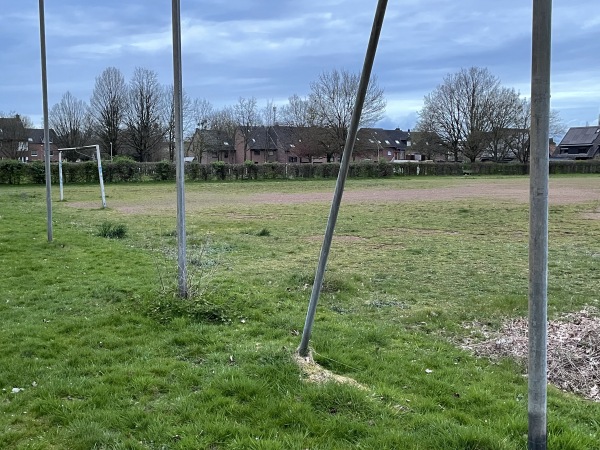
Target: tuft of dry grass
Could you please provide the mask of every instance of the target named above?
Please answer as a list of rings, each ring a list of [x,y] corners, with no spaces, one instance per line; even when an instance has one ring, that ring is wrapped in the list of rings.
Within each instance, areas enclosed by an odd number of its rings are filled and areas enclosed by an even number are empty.
[[[314,361],[311,351],[306,357],[300,355],[296,352],[293,357],[301,371],[303,379],[313,383],[320,384],[331,382],[342,384],[346,384],[362,390],[369,390],[364,386],[352,378],[336,374],[327,369],[324,368]]]

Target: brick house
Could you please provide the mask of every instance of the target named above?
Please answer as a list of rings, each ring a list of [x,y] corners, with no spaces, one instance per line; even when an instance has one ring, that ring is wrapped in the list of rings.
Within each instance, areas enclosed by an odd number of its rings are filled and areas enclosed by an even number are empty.
[[[194,158],[194,161],[204,164],[208,164],[219,161],[222,161],[228,164],[232,164],[236,163],[236,153],[235,142],[236,138],[221,130],[201,129],[198,128],[190,140],[186,145],[186,157]]]
[[[250,161],[256,164],[275,162],[283,164],[290,163],[327,163],[327,154],[335,154],[338,161],[342,149],[335,149],[335,140],[328,129],[317,127],[296,127],[276,125],[251,127],[244,134],[239,128],[235,135],[235,144],[232,148],[232,138],[222,131],[197,129],[187,149],[187,156],[196,156],[196,160],[204,164],[219,161],[239,164]],[[387,130],[376,128],[364,128],[359,130],[353,156],[353,160],[377,160],[383,158],[389,161],[410,158],[414,154],[410,150],[410,133],[399,129]]]
[[[355,160],[361,160],[368,159],[376,161],[383,160],[390,162],[395,160],[420,159],[421,155],[411,151],[411,140],[410,131],[403,131],[398,128],[391,130],[387,130],[380,128],[360,128],[357,134],[357,139],[353,156]]]
[[[22,157],[22,161],[26,162],[35,161],[44,161],[44,129],[30,129],[26,129],[27,143],[26,151],[23,152]],[[53,129],[49,129],[50,143],[50,158],[51,162],[58,162],[58,146],[54,142],[56,139],[56,135]]]

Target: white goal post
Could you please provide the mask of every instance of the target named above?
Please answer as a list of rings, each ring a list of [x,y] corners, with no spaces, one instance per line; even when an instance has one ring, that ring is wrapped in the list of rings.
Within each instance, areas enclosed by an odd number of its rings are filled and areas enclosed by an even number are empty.
[[[62,151],[74,151],[92,148],[95,148],[96,152],[96,158],[97,162],[99,179],[101,191],[102,204],[102,208],[106,208],[106,200],[101,161],[101,156],[100,152],[99,145],[88,145],[84,146],[69,148],[58,148],[59,156],[59,174],[60,196],[60,201],[63,201],[64,198],[63,193],[63,182],[62,159]]]

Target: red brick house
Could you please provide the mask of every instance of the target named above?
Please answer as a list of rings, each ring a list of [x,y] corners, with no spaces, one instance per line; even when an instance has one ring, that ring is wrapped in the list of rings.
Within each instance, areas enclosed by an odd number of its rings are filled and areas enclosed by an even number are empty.
[[[27,143],[27,148],[22,155],[22,161],[26,162],[35,161],[44,161],[44,129],[26,129]],[[58,146],[54,142],[56,139],[56,135],[53,129],[49,129],[50,141],[50,159],[53,163],[58,161]]]
[[[219,161],[239,164],[250,161],[256,164],[275,162],[283,164],[290,163],[327,163],[327,154],[334,154],[338,162],[341,150],[336,148],[335,140],[329,130],[319,127],[296,127],[275,125],[253,127],[244,133],[239,128],[236,132],[233,146],[232,137],[218,130],[197,130],[187,149],[187,157],[196,156],[195,160],[204,164]],[[410,133],[399,129],[389,130],[378,128],[364,128],[359,130],[353,156],[353,160],[374,160],[385,159],[389,161],[401,159],[410,159],[413,152],[410,152]]]

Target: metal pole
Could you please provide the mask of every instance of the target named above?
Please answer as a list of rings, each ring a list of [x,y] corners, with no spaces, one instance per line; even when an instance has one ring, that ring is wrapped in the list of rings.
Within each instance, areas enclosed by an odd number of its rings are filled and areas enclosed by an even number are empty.
[[[53,239],[52,210],[51,187],[50,151],[49,125],[48,122],[48,103],[47,82],[46,59],[45,27],[44,6],[44,0],[39,0],[40,34],[41,60],[42,91],[43,105],[44,139],[45,178],[46,182],[46,195],[47,217],[47,238],[50,243]]]
[[[320,294],[329,252],[345,184],[350,160],[356,137],[373,64],[387,4],[387,0],[379,0],[377,7],[360,80],[353,112],[344,149],[326,230],[314,281],[303,333],[298,351],[299,355],[308,356],[308,347],[318,301]]]
[[[174,96],[175,142],[176,154],[177,204],[177,226],[178,248],[178,288],[179,296],[183,298],[189,297],[188,296],[186,249],[185,201],[185,196],[184,147],[183,143],[182,100],[183,94],[182,89],[181,38],[180,15],[180,0],[172,0],[173,63],[174,77],[174,87],[173,92]]]
[[[99,145],[95,145],[96,151],[97,162],[99,178],[100,186],[101,190],[102,206],[104,208],[106,208],[106,201],[104,184],[103,177],[102,165],[101,160],[101,156],[100,152]]]
[[[59,183],[60,199],[61,203],[64,199],[63,184],[63,178],[62,157],[62,152],[58,150],[59,158]]]
[[[549,133],[551,42],[551,20],[552,0],[533,0],[532,52],[531,121],[530,204],[529,271],[529,309],[528,388],[528,450],[546,450],[547,446],[547,309],[548,247],[548,192],[549,170]]]

